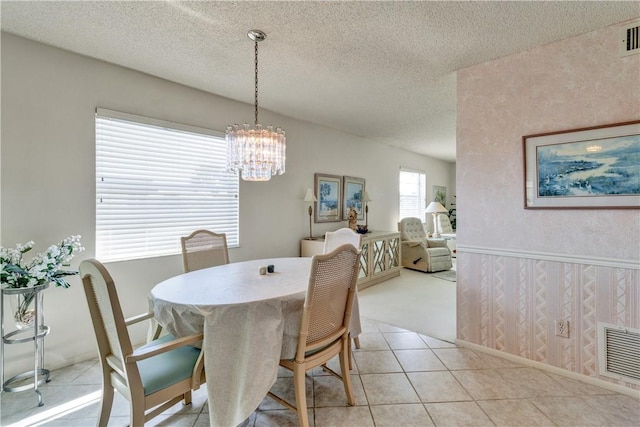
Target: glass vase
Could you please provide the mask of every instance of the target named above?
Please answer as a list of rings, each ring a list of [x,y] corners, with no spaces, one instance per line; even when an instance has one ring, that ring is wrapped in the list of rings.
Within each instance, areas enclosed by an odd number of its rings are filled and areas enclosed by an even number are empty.
[[[36,311],[36,301],[37,299],[38,310],[42,311],[43,297],[42,290],[48,286],[46,285],[31,288],[15,289],[8,295],[9,299],[9,303],[15,326],[17,329],[21,330],[33,328],[36,321],[37,312]]]

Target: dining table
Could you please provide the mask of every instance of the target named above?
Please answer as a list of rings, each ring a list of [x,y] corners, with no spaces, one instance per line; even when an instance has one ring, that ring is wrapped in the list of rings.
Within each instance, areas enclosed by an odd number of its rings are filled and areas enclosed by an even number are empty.
[[[170,333],[177,337],[203,332],[203,347],[210,422],[211,426],[230,427],[238,425],[251,415],[276,381],[280,359],[294,359],[306,292],[308,287],[312,258],[304,257],[253,260],[226,264],[185,273],[170,278],[154,286],[150,292],[149,303],[158,322]],[[349,332],[356,337],[361,331],[357,298],[355,299]],[[272,266],[273,272],[261,275],[261,268]]]

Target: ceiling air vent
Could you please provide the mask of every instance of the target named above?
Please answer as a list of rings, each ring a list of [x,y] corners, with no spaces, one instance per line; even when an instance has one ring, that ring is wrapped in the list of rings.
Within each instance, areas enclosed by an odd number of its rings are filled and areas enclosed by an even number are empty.
[[[622,27],[621,28],[621,32],[620,55],[621,57],[630,55],[640,53],[640,19],[633,22]]]
[[[636,384],[640,384],[640,330],[627,327],[599,322],[598,325],[598,365],[600,375],[609,377],[629,382]]]

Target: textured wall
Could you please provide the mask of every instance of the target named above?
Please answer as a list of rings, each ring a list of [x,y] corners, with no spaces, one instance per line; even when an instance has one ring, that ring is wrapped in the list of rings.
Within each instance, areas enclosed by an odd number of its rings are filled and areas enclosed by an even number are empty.
[[[640,329],[640,300],[639,271],[635,269],[530,258],[506,254],[502,255],[466,252],[458,255],[458,265],[463,265],[471,275],[458,275],[458,338],[526,358],[590,376],[597,376],[597,329],[598,321]],[[555,319],[564,319],[570,322],[570,339],[555,336]]]
[[[636,328],[640,327],[640,210],[524,210],[522,136],[532,134],[640,119],[640,55],[620,58],[618,54],[618,25],[459,71],[458,76],[457,172],[458,236],[458,338],[463,340],[597,378],[596,322],[605,322]],[[555,337],[554,319],[569,319],[572,327],[571,337],[567,339]],[[614,380],[608,380],[636,389],[640,386]]]

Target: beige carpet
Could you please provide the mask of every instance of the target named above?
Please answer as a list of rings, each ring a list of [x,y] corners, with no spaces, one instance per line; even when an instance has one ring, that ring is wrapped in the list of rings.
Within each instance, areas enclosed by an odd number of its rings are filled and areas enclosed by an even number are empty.
[[[456,283],[436,277],[432,274],[424,273],[403,268],[400,276],[372,286],[358,292],[360,313],[364,317],[380,321],[453,343],[456,337]]]

